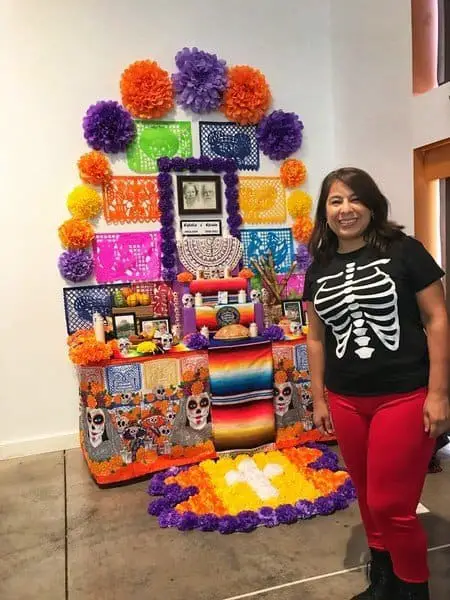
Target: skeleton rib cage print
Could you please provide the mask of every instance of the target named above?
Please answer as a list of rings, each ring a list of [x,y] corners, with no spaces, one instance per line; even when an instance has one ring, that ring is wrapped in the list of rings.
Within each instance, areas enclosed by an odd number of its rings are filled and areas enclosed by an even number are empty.
[[[382,270],[381,266],[389,263],[391,259],[379,259],[362,266],[356,266],[356,262],[350,262],[337,274],[323,277],[318,280],[319,287],[314,298],[314,304],[317,314],[332,331],[336,341],[336,356],[340,359],[345,355],[350,340],[353,335],[356,348],[355,353],[361,359],[370,359],[375,351],[373,333],[389,351],[397,351],[400,343],[400,328],[398,310],[398,298],[396,286],[390,275]]]

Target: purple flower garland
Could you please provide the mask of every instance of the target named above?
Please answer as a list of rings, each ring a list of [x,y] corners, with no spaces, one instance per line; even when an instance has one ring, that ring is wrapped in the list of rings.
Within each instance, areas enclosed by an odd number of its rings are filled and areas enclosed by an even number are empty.
[[[257,511],[243,510],[235,516],[231,515],[226,515],[222,517],[212,514],[198,515],[192,512],[178,513],[175,508],[180,503],[199,492],[198,488],[194,486],[183,488],[177,484],[165,484],[166,479],[191,468],[188,466],[170,468],[153,476],[149,484],[148,493],[153,496],[161,496],[150,503],[148,509],[149,515],[158,516],[158,521],[161,528],[177,528],[181,531],[196,529],[207,532],[218,531],[222,534],[230,534],[236,532],[248,533],[259,527],[273,527],[283,524],[291,524],[299,520],[308,520],[317,516],[325,516],[346,508],[356,499],[356,492],[350,479],[329,495],[317,499],[313,502],[305,500],[298,500],[295,505],[285,504],[276,508],[268,507],[263,507]],[[320,458],[306,466],[314,470],[329,469],[333,471],[346,470],[339,467],[339,458],[326,446],[314,443],[306,443],[305,447],[317,449],[323,453]]]
[[[164,281],[171,282],[175,280],[177,272],[176,265],[176,237],[174,225],[175,216],[174,209],[174,193],[171,172],[177,173],[187,171],[194,173],[198,171],[212,171],[216,173],[224,173],[226,208],[228,215],[227,222],[230,235],[241,240],[240,227],[243,219],[239,213],[239,200],[237,166],[233,159],[216,158],[212,159],[206,156],[200,156],[199,158],[163,157],[158,160],[159,173],[157,178],[159,195],[158,207],[161,213],[161,247],[163,271],[162,276]]]

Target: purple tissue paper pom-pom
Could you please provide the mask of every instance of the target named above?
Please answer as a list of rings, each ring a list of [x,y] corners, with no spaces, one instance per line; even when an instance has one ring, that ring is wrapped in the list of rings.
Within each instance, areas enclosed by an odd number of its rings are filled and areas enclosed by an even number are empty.
[[[184,158],[178,157],[174,157],[172,160],[172,169],[177,172],[180,172],[185,170],[187,165],[186,166],[186,161]]]
[[[182,531],[186,531],[195,529],[198,526],[199,522],[198,516],[194,512],[188,511],[181,515],[180,521],[178,525],[178,529]]]
[[[165,172],[163,172],[158,174],[157,179],[159,190],[170,188],[172,185],[172,177],[169,173]]]
[[[209,347],[209,340],[203,335],[199,333],[194,333],[189,335],[186,341],[186,344],[188,348],[196,350],[204,349]]]
[[[153,501],[149,504],[148,511],[150,515],[156,516],[160,515],[162,511],[171,508],[171,501],[164,497],[163,498],[159,498]]]
[[[171,213],[162,214],[160,218],[160,222],[162,226],[166,227],[170,227],[173,225],[174,221],[174,215],[171,211]]]
[[[298,514],[295,508],[288,504],[278,506],[275,510],[279,523],[286,524],[290,524],[296,522],[298,519]]]
[[[222,96],[227,84],[227,71],[225,61],[217,58],[217,56],[194,48],[183,48],[176,56],[175,61],[179,71],[171,76],[177,97],[177,103],[183,107],[196,113],[203,113],[215,110],[220,106]]]
[[[327,515],[332,514],[335,510],[335,505],[334,500],[331,496],[319,498],[315,501],[315,507],[318,514],[323,515]]]
[[[312,258],[308,250],[307,246],[303,244],[299,244],[297,248],[296,255],[297,269],[301,272],[306,272],[312,261]]]
[[[256,134],[261,151],[270,158],[276,160],[281,160],[287,158],[301,147],[303,134],[302,135],[303,124],[295,113],[291,112],[285,112],[281,110],[277,110],[263,118],[257,127]]]
[[[162,273],[162,277],[164,281],[169,282],[173,282],[175,279],[177,274],[175,269],[169,269],[171,268],[167,269],[163,269]]]
[[[219,173],[223,171],[224,171],[225,165],[226,167],[225,159],[216,157],[211,160],[211,170],[214,172]]]
[[[222,534],[229,534],[233,533],[237,530],[238,526],[238,522],[235,516],[227,515],[220,518],[219,521],[218,531]]]
[[[304,520],[306,519],[310,519],[316,515],[317,513],[313,503],[306,501],[301,500],[296,503],[295,506],[299,518]]]
[[[160,231],[162,238],[169,238],[174,239],[175,237],[175,229],[172,227],[162,227]]]
[[[208,157],[204,155],[200,156],[198,160],[198,164],[199,170],[206,171],[212,170],[211,169],[211,159]]]
[[[165,239],[161,244],[161,249],[163,253],[169,255],[174,253],[176,249],[176,244],[173,240],[169,239]]]
[[[239,181],[238,177],[236,173],[226,173],[223,177],[224,183],[228,186],[233,187],[237,186]]]
[[[257,528],[260,524],[260,520],[257,513],[250,511],[242,511],[237,514],[236,518],[238,523],[237,527],[238,531],[247,533],[252,531]]]
[[[235,187],[227,187],[225,190],[225,198],[229,201],[237,201],[239,197],[239,190]]]
[[[164,198],[162,194],[158,202],[158,207],[160,211],[162,214],[167,213],[173,214],[173,201],[169,199]]]
[[[176,260],[174,256],[169,254],[170,255],[164,255],[161,260],[162,263],[164,267],[168,269],[172,269],[175,265],[176,264]]]
[[[259,515],[261,523],[266,527],[273,527],[278,525],[278,519],[275,510],[271,507],[262,507],[259,511]]]
[[[116,153],[125,151],[134,138],[136,130],[134,122],[130,114],[116,101],[100,101],[89,107],[83,119],[82,125],[86,141],[91,148],[102,151],[106,153]]]
[[[224,171],[228,173],[234,173],[238,171],[238,167],[235,160],[230,158],[226,158],[228,159],[223,159],[225,160]]]
[[[168,157],[160,157],[157,161],[157,165],[160,172],[168,172],[171,170],[172,166],[171,159]]]
[[[60,256],[58,262],[58,266],[61,276],[68,281],[75,283],[84,281],[92,275],[94,268],[94,261],[90,252],[85,250],[66,250]]]
[[[203,531],[208,532],[216,531],[219,526],[219,517],[213,514],[204,514],[199,517],[199,529]]]
[[[157,496],[163,495],[165,490],[166,486],[164,482],[165,477],[161,477],[162,473],[156,473],[152,478],[149,485],[148,492],[150,495]]]
[[[186,159],[186,166],[188,170],[192,173],[196,173],[197,172],[199,168],[198,159],[191,157]]]
[[[234,229],[239,227],[242,223],[242,219],[241,215],[237,214],[232,216],[231,216],[227,219],[227,223],[230,229]]]
[[[271,325],[264,330],[262,336],[267,340],[276,341],[280,341],[284,339],[285,335],[283,329],[277,325]]]

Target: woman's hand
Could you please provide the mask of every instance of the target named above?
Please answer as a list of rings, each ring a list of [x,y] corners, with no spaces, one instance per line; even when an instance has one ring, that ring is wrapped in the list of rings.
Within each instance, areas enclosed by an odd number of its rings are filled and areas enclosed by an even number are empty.
[[[431,438],[436,439],[443,433],[445,433],[449,428],[449,419],[450,415],[449,400],[447,395],[430,392],[427,397],[424,406],[424,419],[425,431]]]
[[[334,430],[329,409],[325,399],[318,401],[314,401],[314,405],[313,416],[314,423],[317,428],[323,435],[327,434],[332,436],[334,434]]]

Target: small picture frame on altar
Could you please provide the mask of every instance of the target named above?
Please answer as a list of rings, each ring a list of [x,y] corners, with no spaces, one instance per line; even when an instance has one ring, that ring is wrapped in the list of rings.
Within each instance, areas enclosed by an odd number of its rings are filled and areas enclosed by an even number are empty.
[[[222,214],[222,188],[220,176],[192,176],[177,176],[177,183],[178,205],[179,215],[191,215]]]
[[[137,331],[136,326],[136,318],[134,313],[127,313],[125,314],[116,314],[112,316],[114,333],[117,339],[124,338],[128,338],[131,336],[136,335]]]
[[[149,332],[152,330],[158,331],[161,335],[164,334],[170,333],[170,320],[168,317],[156,318],[142,317],[138,319],[138,334]]]
[[[282,302],[282,311],[284,316],[288,318],[292,322],[298,322],[302,327],[305,323],[305,318],[301,300],[286,300]]]
[[[228,296],[228,291],[218,291],[218,304],[220,305],[224,305],[228,304],[229,299]]]

